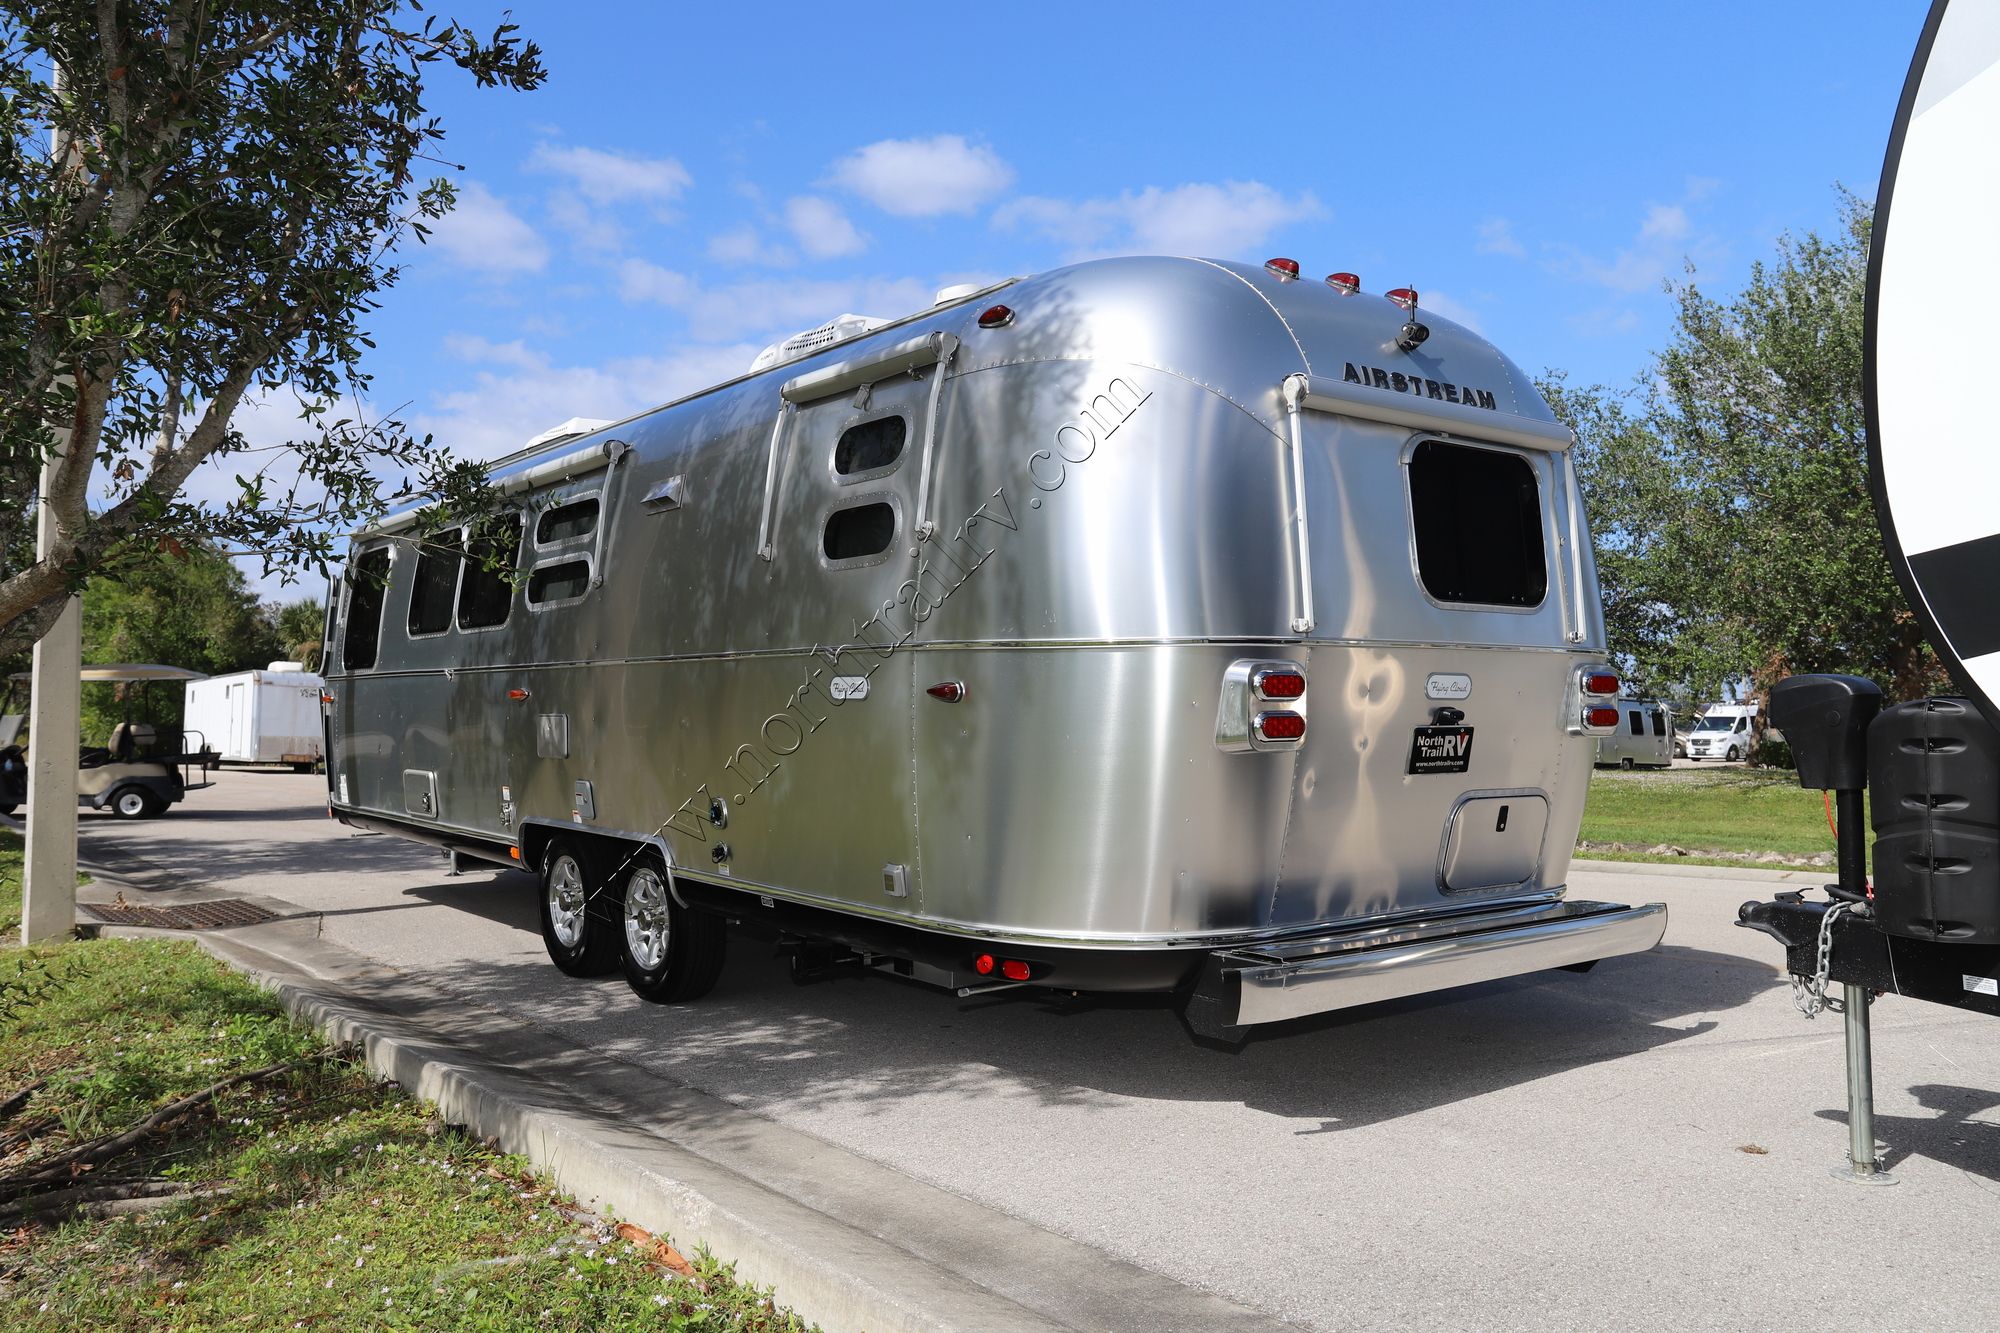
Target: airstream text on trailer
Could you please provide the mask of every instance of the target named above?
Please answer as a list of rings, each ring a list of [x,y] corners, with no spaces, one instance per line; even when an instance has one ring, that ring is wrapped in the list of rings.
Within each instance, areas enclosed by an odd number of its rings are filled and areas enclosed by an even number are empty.
[[[967,992],[1009,986],[1182,992],[1196,1032],[1227,1035],[1253,1024],[1652,948],[1665,908],[1564,901],[1564,886],[1597,741],[1618,722],[1588,534],[1563,429],[1516,365],[1471,332],[1418,311],[1415,291],[1365,295],[1351,274],[1307,282],[1295,265],[1152,258],[1100,261],[941,300],[932,310],[831,343],[853,323],[781,346],[776,364],[652,412],[500,461],[493,479],[520,509],[437,534],[409,511],[358,537],[329,622],[327,742],[332,807],[339,818],[537,872],[550,955],[576,974],[621,966],[642,996],[691,999],[715,982],[728,918],[760,920],[827,951]]]

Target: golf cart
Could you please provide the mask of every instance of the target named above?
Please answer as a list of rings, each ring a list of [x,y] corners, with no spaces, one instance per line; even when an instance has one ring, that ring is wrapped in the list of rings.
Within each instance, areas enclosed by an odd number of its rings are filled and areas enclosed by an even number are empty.
[[[155,817],[183,799],[187,791],[213,785],[204,778],[217,756],[200,743],[200,735],[183,731],[162,734],[154,725],[128,717],[113,727],[104,746],[80,748],[77,779],[78,804],[130,819]],[[0,814],[11,814],[26,801],[29,769],[25,751],[17,743],[24,716],[0,707]],[[80,677],[84,683],[123,683],[180,682],[203,679],[203,673],[150,663],[83,666]],[[11,677],[5,702],[12,703],[13,686],[30,681],[30,673],[18,673]]]

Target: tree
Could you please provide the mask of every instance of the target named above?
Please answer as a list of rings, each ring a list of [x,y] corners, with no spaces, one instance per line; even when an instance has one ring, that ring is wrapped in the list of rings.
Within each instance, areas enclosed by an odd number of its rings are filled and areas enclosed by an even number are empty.
[[[84,597],[83,656],[85,663],[161,663],[215,675],[263,667],[284,653],[274,624],[231,559],[199,544],[176,556],[154,555],[90,580]],[[184,691],[177,683],[86,686],[82,731],[85,739],[101,744],[114,723],[127,717],[165,727],[179,727]]]
[[[364,388],[365,319],[399,274],[391,252],[452,206],[452,186],[414,176],[443,134],[423,105],[424,81],[441,61],[462,68],[480,85],[532,90],[544,79],[539,49],[504,22],[484,41],[461,24],[418,15],[411,0],[0,0],[0,431],[0,657],[34,642],[93,571],[172,541],[262,555],[267,569],[326,566],[337,534],[372,516],[406,481],[440,500],[441,515],[482,507],[483,475],[390,420],[337,419],[327,405]],[[302,440],[246,469],[227,502],[203,503],[181,493],[199,464],[247,452],[230,419],[247,394],[285,390],[309,403]],[[51,507],[57,537],[44,559],[21,555],[34,503]],[[60,438],[68,448],[43,495],[38,474]]]
[[[1919,697],[1943,687],[1945,676],[1896,584],[1877,527],[1868,486],[1862,363],[1865,280],[1871,211],[1864,201],[1843,193],[1841,227],[1831,236],[1782,237],[1775,262],[1755,264],[1742,291],[1721,301],[1703,293],[1692,278],[1669,286],[1678,306],[1672,341],[1630,394],[1572,388],[1557,374],[1542,385],[1559,415],[1579,433],[1578,470],[1596,536],[1611,645],[1643,690],[1715,698],[1732,678],[1760,694],[1786,674],[1835,670],[1874,677],[1895,697]]]
[[[304,598],[265,608],[281,653],[285,659],[299,661],[310,671],[318,671],[320,664],[325,607],[318,599]]]

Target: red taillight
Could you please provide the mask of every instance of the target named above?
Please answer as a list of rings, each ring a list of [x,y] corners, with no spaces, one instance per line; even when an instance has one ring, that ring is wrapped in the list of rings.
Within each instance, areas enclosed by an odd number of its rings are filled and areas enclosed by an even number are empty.
[[[1587,725],[1594,728],[1615,728],[1619,719],[1618,710],[1614,707],[1604,706],[1595,706],[1587,710],[1586,717]]]
[[[1015,313],[1011,308],[1003,304],[997,304],[988,308],[979,315],[977,321],[979,327],[986,329],[994,329],[1006,327],[1014,321]]]
[[[1405,309],[1413,309],[1418,303],[1418,292],[1412,288],[1405,287],[1388,290],[1385,294],[1388,298]]]
[[[1259,739],[1267,741],[1296,741],[1302,739],[1306,731],[1306,719],[1302,714],[1286,711],[1273,711],[1258,714],[1253,720],[1253,731]]]
[[[1360,280],[1357,274],[1349,272],[1336,272],[1327,276],[1324,282],[1333,289],[1345,295],[1356,294],[1360,289]]]
[[[974,961],[974,969],[981,975],[991,975],[995,968],[996,960],[992,954],[981,954]]]
[[[1252,678],[1253,688],[1263,700],[1295,700],[1304,696],[1306,689],[1306,678],[1301,672],[1279,669],[1267,669],[1256,672]]]
[[[1280,257],[1266,260],[1265,269],[1283,280],[1296,280],[1300,275],[1301,265],[1294,259]]]
[[[1019,960],[1009,959],[1001,962],[1001,973],[1006,979],[1016,982],[1026,982],[1030,976],[1030,969],[1027,963]]]
[[[518,702],[527,700],[530,696],[530,692],[522,688],[512,688],[507,691],[507,696],[509,700]]]
[[[1585,693],[1603,696],[1614,696],[1620,691],[1620,680],[1615,674],[1604,672],[1594,672],[1585,676],[1583,685]]]
[[[932,697],[948,703],[958,703],[966,697],[967,689],[963,682],[952,680],[940,682],[926,689],[926,693]]]

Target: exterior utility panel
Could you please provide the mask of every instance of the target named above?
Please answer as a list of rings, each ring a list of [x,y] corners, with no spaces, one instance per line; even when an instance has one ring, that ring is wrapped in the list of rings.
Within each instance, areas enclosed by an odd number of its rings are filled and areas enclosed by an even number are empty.
[[[1309,985],[1386,940],[1446,937],[1373,972],[1409,976],[1402,993],[1652,947],[1664,912],[1559,904],[1597,745],[1584,684],[1605,653],[1598,587],[1564,431],[1516,365],[1474,333],[1423,312],[1429,340],[1399,351],[1404,307],[1252,266],[1143,257],[1088,263],[1007,285],[496,466],[495,480],[526,512],[487,530],[494,551],[520,540],[521,587],[508,587],[399,517],[358,538],[329,631],[328,778],[339,817],[535,869],[555,836],[660,852],[682,905],[774,919],[800,933],[900,955],[972,982],[978,954],[1026,959],[1035,983],[1092,990],[1202,987],[1226,1027],[1400,992]],[[1265,700],[1253,684],[1274,667],[1306,677],[1303,698]],[[978,318],[996,300],[1013,312],[998,328]]]

